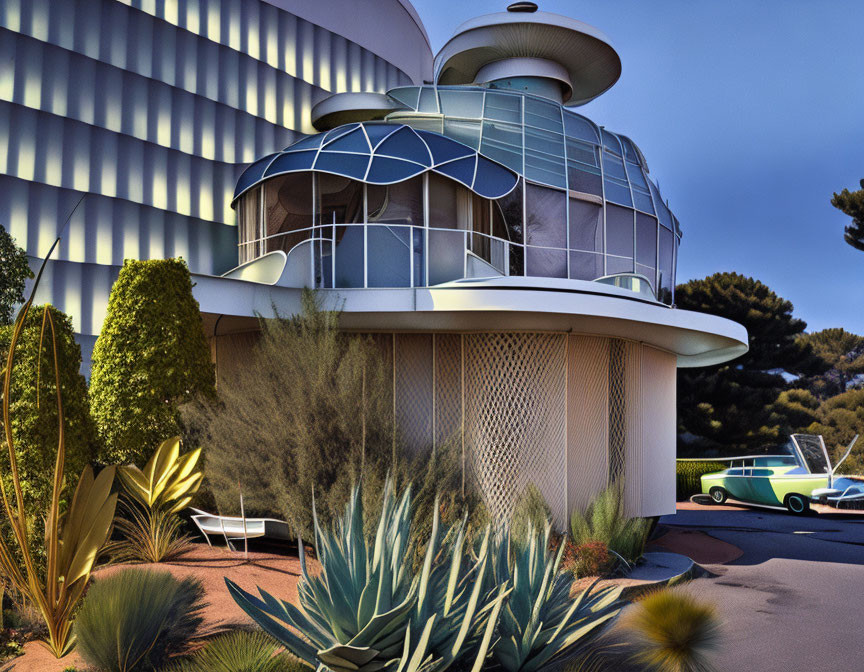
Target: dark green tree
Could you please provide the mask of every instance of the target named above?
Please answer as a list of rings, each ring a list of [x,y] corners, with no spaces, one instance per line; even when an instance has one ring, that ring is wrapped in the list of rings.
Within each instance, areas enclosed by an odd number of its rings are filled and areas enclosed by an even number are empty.
[[[804,431],[810,425],[818,420],[820,403],[818,399],[809,390],[797,388],[781,391],[777,398],[769,408],[771,413],[772,423],[780,427],[781,435]]]
[[[802,344],[810,346],[815,354],[823,360],[827,369],[822,375],[814,376],[805,381],[810,389],[821,399],[845,392],[848,384],[853,377],[864,372],[864,337],[846,331],[842,328],[831,328],[808,334],[803,334],[798,338]]]
[[[28,264],[25,251],[16,245],[15,241],[2,225],[0,225],[0,325],[10,324],[13,320],[16,305],[24,303],[25,281],[33,276]]]
[[[190,273],[183,259],[126,261],[111,291],[106,318],[94,348],[91,377],[91,408],[104,448],[99,457],[101,462],[111,464],[133,462],[141,464],[163,440],[182,431],[179,406],[193,398],[215,396],[215,377],[197,301],[193,297]]]
[[[864,252],[864,178],[860,182],[861,189],[850,192],[847,188],[839,193],[834,193],[831,204],[836,208],[852,218],[852,223],[845,227],[844,239],[849,245]]]
[[[50,506],[59,436],[56,382],[50,325],[45,319],[45,306],[32,306],[17,345],[9,396],[11,430],[15,446],[26,509],[38,513],[33,520],[34,532],[31,536],[36,548],[41,548],[44,518]],[[70,318],[56,308],[48,306],[56,335],[57,357],[64,423],[66,458],[64,470],[67,475],[67,487],[73,487],[84,467],[92,461],[97,451],[97,434],[90,415],[87,384],[80,372],[81,362],[80,348],[74,339]],[[4,367],[14,326],[0,327],[0,350]],[[0,452],[0,471],[5,479],[6,492],[11,492],[12,482],[9,472],[9,459],[5,445]]]
[[[679,453],[683,456],[699,456],[757,451],[783,441],[783,424],[776,415],[772,418],[772,407],[781,392],[789,386],[784,374],[792,377],[819,373],[826,367],[808,345],[797,340],[807,325],[792,315],[793,305],[756,280],[736,273],[718,273],[701,280],[693,280],[676,288],[676,301],[679,308],[718,315],[740,323],[748,329],[750,351],[737,359],[721,365],[697,369],[679,369],[678,384]]]
[[[848,459],[841,467],[841,473],[861,474],[864,470],[864,389],[854,389],[827,399],[820,406],[818,412],[818,420],[807,428],[808,433],[823,435],[827,448],[835,463],[842,458],[845,448],[857,433],[860,437]]]

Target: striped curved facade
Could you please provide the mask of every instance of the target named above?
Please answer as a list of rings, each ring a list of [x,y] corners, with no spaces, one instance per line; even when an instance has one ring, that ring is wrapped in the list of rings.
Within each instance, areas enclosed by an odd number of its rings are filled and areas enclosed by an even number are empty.
[[[302,0],[4,0],[0,7],[0,221],[37,264],[59,234],[63,240],[48,266],[38,300],[50,302],[72,316],[87,368],[90,351],[101,326],[110,288],[124,258],[184,257],[193,273],[219,274],[237,265],[237,219],[230,205],[237,177],[251,160],[314,131],[308,114],[315,103],[337,92],[384,91],[396,86],[418,83],[431,72],[431,50],[413,9],[398,0],[346,2],[345,10],[365,8],[373,19],[405,34],[411,49],[389,44],[380,49],[346,11],[321,13]]]

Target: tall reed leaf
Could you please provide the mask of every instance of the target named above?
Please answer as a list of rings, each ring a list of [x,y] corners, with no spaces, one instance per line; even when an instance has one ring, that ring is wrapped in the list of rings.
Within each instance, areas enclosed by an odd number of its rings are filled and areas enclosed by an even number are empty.
[[[98,552],[107,539],[114,517],[117,495],[110,493],[115,474],[113,467],[103,469],[96,478],[88,466],[78,480],[71,503],[65,513],[61,512],[61,502],[64,498],[65,454],[63,409],[56,333],[51,313],[46,309],[43,316],[44,324],[52,346],[58,423],[58,440],[51,503],[48,511],[28,512],[25,508],[10,414],[10,389],[17,345],[47,261],[59,241],[57,239],[42,264],[30,295],[17,317],[7,355],[3,387],[2,412],[6,447],[8,451],[12,493],[8,492],[4,479],[0,477],[0,500],[3,512],[9,521],[14,543],[18,546],[19,560],[5,539],[0,538],[0,569],[12,586],[38,609],[47,627],[46,645],[56,657],[62,657],[75,645],[71,630],[72,616],[87,587]],[[40,577],[38,564],[34,558],[27,522],[34,515],[46,515],[44,544],[46,561],[44,580]],[[42,446],[22,446],[22,454],[42,449]]]

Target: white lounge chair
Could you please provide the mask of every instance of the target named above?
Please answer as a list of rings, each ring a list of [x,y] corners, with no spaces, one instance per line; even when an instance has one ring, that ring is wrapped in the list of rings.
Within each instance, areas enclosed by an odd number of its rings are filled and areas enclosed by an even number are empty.
[[[231,517],[212,514],[193,508],[192,520],[204,536],[208,544],[212,546],[209,535],[223,536],[233,551],[232,541],[247,540],[253,538],[263,538],[290,541],[294,539],[287,522],[278,519]]]

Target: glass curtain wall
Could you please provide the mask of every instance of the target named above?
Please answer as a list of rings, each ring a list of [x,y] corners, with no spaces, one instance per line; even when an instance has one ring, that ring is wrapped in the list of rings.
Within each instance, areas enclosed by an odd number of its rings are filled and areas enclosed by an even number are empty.
[[[524,93],[480,87],[423,87],[396,88],[388,93],[414,111],[392,113],[388,120],[440,132],[472,147],[524,176],[521,196],[524,207],[522,226],[514,225],[512,217],[503,216],[509,230],[524,229],[525,250],[511,250],[510,273],[592,280],[608,274],[638,273],[646,277],[660,300],[671,304],[674,285],[674,268],[679,229],[655,186],[648,178],[644,158],[629,138],[611,132],[553,102]],[[555,231],[552,215],[532,209],[532,203],[550,203],[561,219]],[[514,197],[499,199],[502,211],[514,209]],[[544,196],[539,187],[562,192],[563,197]],[[562,233],[565,242],[557,247]]]

